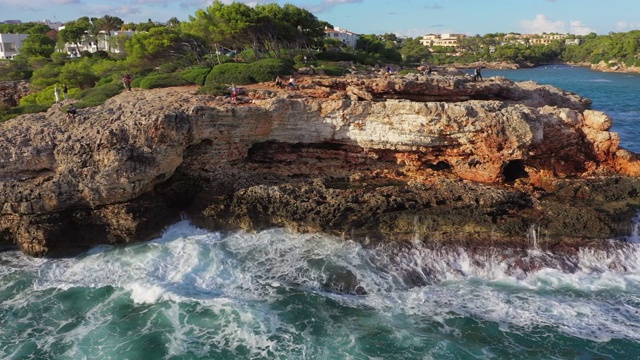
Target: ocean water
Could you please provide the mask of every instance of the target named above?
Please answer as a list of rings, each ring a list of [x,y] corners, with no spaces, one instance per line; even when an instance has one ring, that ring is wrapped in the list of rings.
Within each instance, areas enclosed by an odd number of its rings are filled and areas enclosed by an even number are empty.
[[[628,244],[604,250],[583,250],[571,258],[548,253],[538,245],[536,228],[530,230],[531,248],[526,254],[515,254],[497,249],[475,254],[459,248],[434,250],[424,245],[367,247],[346,239],[317,234],[294,234],[278,228],[258,233],[219,233],[198,229],[186,220],[168,227],[158,240],[123,247],[101,246],[74,257],[58,259],[34,259],[13,250],[0,253],[0,358],[5,359],[635,359],[640,357],[640,224],[629,230]],[[637,76],[595,73],[579,68],[566,67],[557,71],[548,68],[522,70],[500,74],[518,80],[539,74],[538,82],[566,79],[566,88],[594,99],[594,108],[611,112],[619,130],[626,148],[640,148],[633,134],[639,106],[632,103],[639,86]],[[516,265],[521,261],[542,264],[537,271],[525,271]],[[625,91],[609,89],[618,82],[624,83]],[[577,86],[592,91],[589,96]],[[493,72],[484,70],[485,79]]]

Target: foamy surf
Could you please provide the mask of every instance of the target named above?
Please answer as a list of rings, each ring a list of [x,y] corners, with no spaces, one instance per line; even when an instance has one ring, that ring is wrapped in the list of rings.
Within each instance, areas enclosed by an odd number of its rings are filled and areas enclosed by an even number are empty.
[[[526,272],[513,267],[514,260],[498,249],[473,254],[461,248],[433,249],[416,242],[412,247],[398,246],[365,247],[353,241],[317,234],[294,234],[278,228],[258,233],[236,232],[225,236],[196,228],[186,220],[167,228],[161,239],[124,247],[99,247],[73,259],[35,260],[12,254],[3,259],[14,270],[2,272],[3,290],[0,309],[4,314],[0,336],[14,340],[0,349],[2,357],[39,354],[33,347],[18,344],[34,337],[47,353],[70,358],[120,358],[146,356],[157,358],[361,358],[383,353],[387,359],[401,353],[420,358],[427,353],[436,358],[458,350],[477,358],[508,356],[514,348],[527,353],[526,337],[537,336],[560,346],[568,342],[587,348],[622,342],[622,349],[640,340],[640,276],[638,245],[620,246],[607,250],[583,250],[572,260],[571,271],[552,266]],[[538,247],[523,255],[531,261],[538,259],[541,264],[560,264],[565,258],[558,259]],[[567,354],[550,349],[542,354],[560,357]],[[458,341],[475,337],[463,351]],[[153,343],[160,347],[149,354],[145,349]],[[36,308],[49,309],[46,317]],[[482,340],[493,338],[491,346]],[[10,320],[20,318],[20,325]],[[31,330],[23,334],[22,326]]]

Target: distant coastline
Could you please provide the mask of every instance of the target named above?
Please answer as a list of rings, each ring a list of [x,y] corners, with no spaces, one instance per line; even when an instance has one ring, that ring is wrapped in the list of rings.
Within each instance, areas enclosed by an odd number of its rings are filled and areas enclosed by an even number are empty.
[[[559,62],[555,63],[545,64],[519,63],[497,62],[488,62],[483,61],[466,64],[455,63],[450,66],[460,69],[472,69],[477,67],[491,69],[513,69],[532,68],[540,66],[553,65],[564,65],[585,67],[595,71],[623,73],[640,73],[640,67],[633,66],[628,68],[625,64],[616,63],[614,65],[606,63],[603,61],[597,64],[592,64],[588,62],[572,63]]]

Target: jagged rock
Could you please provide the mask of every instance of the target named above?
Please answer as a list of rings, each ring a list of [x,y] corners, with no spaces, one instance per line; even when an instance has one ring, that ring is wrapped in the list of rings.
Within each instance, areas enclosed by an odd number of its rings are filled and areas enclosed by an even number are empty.
[[[29,94],[30,92],[29,85],[28,81],[22,80],[16,81],[0,81],[0,108],[5,107],[14,107],[19,105],[20,99]],[[53,93],[52,96],[53,99]]]
[[[28,254],[42,255],[86,245],[149,239],[185,212],[200,225],[216,229],[232,227],[255,229],[282,225],[302,231],[323,231],[365,239],[410,239],[525,244],[527,227],[537,223],[546,226],[550,243],[562,239],[605,238],[618,235],[622,226],[613,228],[610,224],[628,224],[640,201],[639,166],[635,155],[620,148],[617,134],[609,132],[610,120],[604,113],[588,110],[589,100],[553,87],[494,78],[474,83],[469,76],[381,77],[364,75],[341,77],[300,77],[298,90],[279,90],[266,83],[247,87],[247,103],[235,106],[211,95],[195,95],[195,87],[126,92],[94,108],[81,109],[76,119],[68,119],[57,104],[45,113],[25,115],[0,125],[0,243],[17,245]],[[612,179],[626,184],[626,196],[607,201],[598,195]],[[566,203],[563,197],[582,199],[580,206]],[[585,189],[597,186],[598,192]]]

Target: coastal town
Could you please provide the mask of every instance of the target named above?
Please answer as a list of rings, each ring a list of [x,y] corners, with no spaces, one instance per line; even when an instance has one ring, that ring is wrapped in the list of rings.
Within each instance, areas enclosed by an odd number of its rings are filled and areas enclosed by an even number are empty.
[[[78,42],[66,42],[57,51],[65,52],[72,57],[77,57],[83,52],[94,53],[98,51],[111,51],[115,53],[123,52],[122,48],[109,46],[111,38],[129,38],[137,32],[129,29],[125,25],[119,29],[111,31],[101,30],[97,36],[83,35]],[[580,37],[568,34],[527,34],[509,33],[498,37],[499,45],[517,44],[528,45],[549,45],[556,41],[563,41],[567,45],[580,45],[583,41]],[[443,47],[450,48],[452,54],[459,54],[465,50],[460,43],[469,36],[464,34],[442,33],[444,34],[425,34],[419,38],[419,43],[428,48]],[[18,55],[24,41],[30,34],[10,33],[0,33],[0,59],[10,59]],[[336,40],[350,48],[356,48],[357,42],[361,35],[339,27],[327,28],[323,29],[326,38]],[[47,19],[36,23],[48,26],[51,30],[50,36],[54,36],[58,32],[65,29],[65,24],[58,22],[52,22]],[[23,23],[19,20],[3,20],[0,24],[6,24],[19,25]],[[397,40],[401,42],[404,38],[398,36]],[[496,51],[494,45],[492,51]]]

